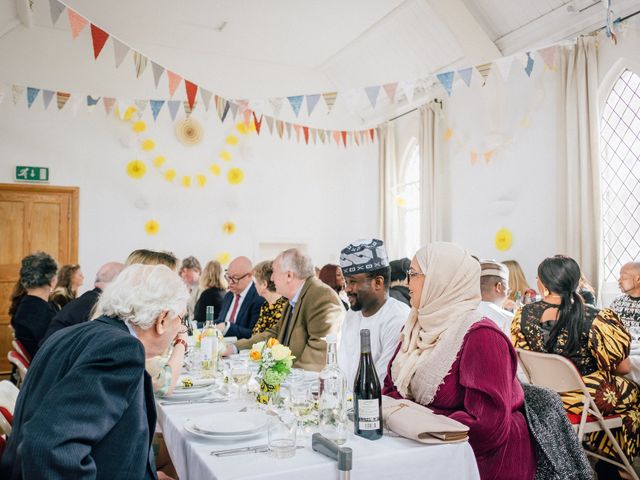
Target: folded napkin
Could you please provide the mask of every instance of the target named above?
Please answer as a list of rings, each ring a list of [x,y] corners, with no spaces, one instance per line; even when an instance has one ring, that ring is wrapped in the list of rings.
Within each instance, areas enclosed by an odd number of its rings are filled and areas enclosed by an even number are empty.
[[[462,442],[467,441],[469,428],[461,423],[442,415],[435,414],[428,408],[406,399],[398,400],[383,395],[382,410],[384,423],[387,428],[400,436],[424,443],[429,444]]]

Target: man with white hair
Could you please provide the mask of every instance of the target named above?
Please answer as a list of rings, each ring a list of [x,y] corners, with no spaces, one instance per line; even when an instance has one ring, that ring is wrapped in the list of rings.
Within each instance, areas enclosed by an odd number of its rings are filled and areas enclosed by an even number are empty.
[[[79,324],[53,334],[40,350],[29,369],[29,373],[17,399],[12,431],[0,462],[0,477],[10,479],[64,479],[112,478],[125,479],[157,479],[151,446],[156,420],[156,413],[151,380],[145,369],[145,358],[162,354],[181,329],[188,298],[187,289],[177,274],[163,265],[132,265],[123,270],[102,294],[97,306],[95,320]]]
[[[315,277],[315,270],[311,259],[296,249],[288,249],[279,254],[274,261],[272,279],[276,287],[276,292],[288,299],[289,303],[284,312],[281,320],[272,327],[247,339],[239,340],[236,345],[238,349],[249,349],[255,343],[274,337],[281,343],[289,347],[295,357],[294,367],[308,370],[319,371],[325,366],[327,345],[325,339],[328,334],[338,332],[345,312],[340,299],[335,291]],[[230,348],[226,353],[232,353]]]
[[[116,262],[109,262],[100,267],[96,276],[93,289],[86,292],[63,307],[51,321],[43,339],[41,340],[40,345],[55,332],[61,329],[80,323],[88,321],[92,311],[106,285],[113,281],[124,267],[124,264]]]

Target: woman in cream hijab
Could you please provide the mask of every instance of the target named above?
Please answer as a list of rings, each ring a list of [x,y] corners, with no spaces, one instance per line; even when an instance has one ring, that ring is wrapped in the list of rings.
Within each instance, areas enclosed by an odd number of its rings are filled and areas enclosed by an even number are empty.
[[[482,479],[532,479],[535,474],[535,455],[523,413],[524,393],[516,378],[517,359],[510,341],[491,320],[480,317],[476,310],[480,301],[480,265],[468,252],[450,243],[437,242],[420,249],[412,260],[408,275],[412,309],[401,336],[401,343],[395,357],[391,362],[385,383],[384,394],[397,398],[408,398],[469,426],[470,443],[475,454]]]

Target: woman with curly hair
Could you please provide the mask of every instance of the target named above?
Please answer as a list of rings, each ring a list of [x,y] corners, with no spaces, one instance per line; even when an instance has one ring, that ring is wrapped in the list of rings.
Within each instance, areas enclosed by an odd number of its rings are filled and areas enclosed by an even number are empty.
[[[49,255],[43,252],[39,252],[22,258],[19,280],[12,295],[9,312],[16,339],[21,342],[32,359],[38,351],[38,344],[45,334],[50,322],[57,311],[48,301],[52,289],[56,287],[58,266],[54,259]]]
[[[58,282],[56,287],[51,294],[49,301],[60,311],[64,306],[77,297],[78,290],[82,285],[84,281],[84,276],[78,264],[62,265],[58,274]]]
[[[512,343],[518,348],[561,355],[567,358],[575,365],[600,411],[605,416],[620,414],[622,418],[622,428],[613,430],[613,434],[630,461],[639,454],[640,430],[640,390],[638,385],[622,376],[630,371],[630,336],[615,312],[609,309],[599,310],[585,303],[581,295],[577,292],[581,276],[580,267],[574,259],[560,254],[546,259],[538,266],[538,289],[544,294],[541,301],[526,305],[517,311],[511,326]],[[616,459],[616,453],[603,431],[589,434],[588,443],[603,454]],[[582,392],[564,392],[561,397],[568,414],[582,415]],[[620,478],[617,471],[606,471],[611,465],[600,461],[596,468],[602,470],[598,478]]]

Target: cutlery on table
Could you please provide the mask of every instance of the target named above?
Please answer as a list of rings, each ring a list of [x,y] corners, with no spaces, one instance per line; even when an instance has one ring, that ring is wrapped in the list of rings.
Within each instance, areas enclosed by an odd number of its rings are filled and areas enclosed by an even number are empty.
[[[194,404],[207,403],[220,403],[227,402],[227,399],[219,398],[215,398],[213,399],[191,400],[172,401],[170,400],[161,400],[159,403],[162,405],[170,406],[171,405]]]
[[[252,453],[263,453],[269,451],[269,446],[265,444],[263,445],[256,445],[252,446],[235,448],[223,450],[215,450],[210,452],[210,455],[220,457],[236,455]],[[304,446],[296,446],[296,449],[300,449],[304,448]]]

